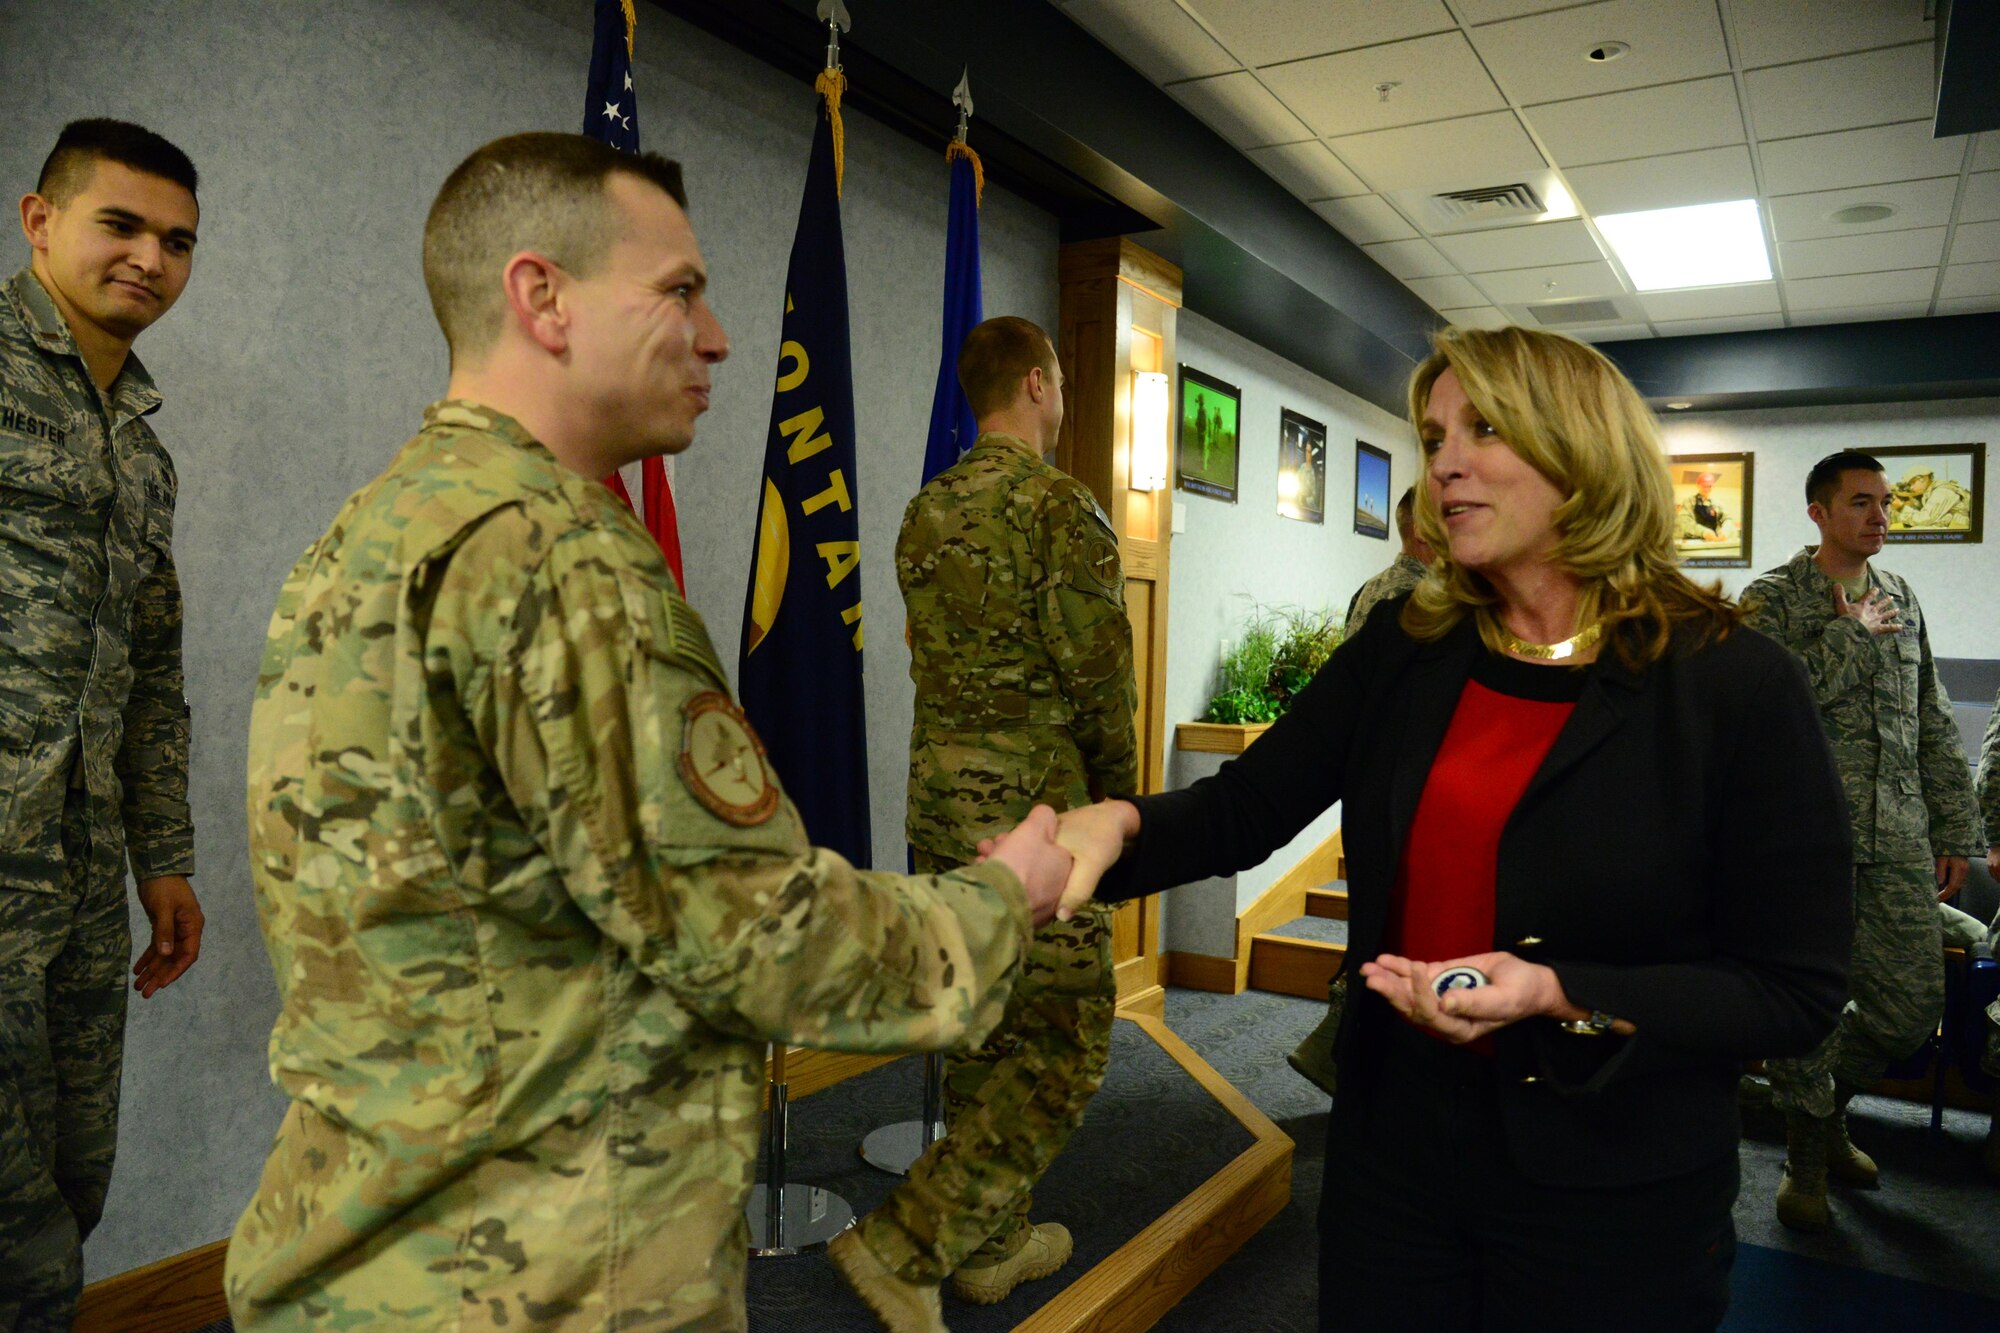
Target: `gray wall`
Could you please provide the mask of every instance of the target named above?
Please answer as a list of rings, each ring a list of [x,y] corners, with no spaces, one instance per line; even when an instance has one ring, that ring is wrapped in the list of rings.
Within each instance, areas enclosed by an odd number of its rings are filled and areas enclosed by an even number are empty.
[[[423,296],[419,267],[420,224],[437,184],[472,147],[507,131],[578,127],[590,41],[589,0],[336,0],[308,5],[252,0],[3,0],[0,12],[0,178],[24,192],[63,121],[88,114],[135,118],[179,141],[202,169],[204,218],[195,275],[179,307],[139,345],[168,402],[154,420],[182,478],[176,548],[188,602],[187,655],[196,733],[193,788],[207,937],[200,965],[167,993],[133,1006],[118,1170],[105,1221],[86,1251],[93,1280],[225,1236],[251,1191],[282,1106],[269,1085],[263,1051],[276,1000],[254,914],[245,855],[243,775],[256,661],[278,581],[349,492],[377,473],[445,383],[445,353]],[[636,77],[644,144],[685,162],[694,218],[714,275],[713,300],[734,342],[696,446],[677,466],[690,594],[731,664],[739,634],[786,266],[815,108],[810,89],[652,9],[641,5]],[[890,549],[902,506],[916,485],[937,357],[947,172],[941,157],[849,111],[844,195],[858,428],[874,821],[878,863],[899,864],[910,694]],[[982,209],[986,309],[1054,324],[1056,228],[1051,217],[993,186]],[[3,271],[27,259],[17,243]]]
[[[1714,571],[1734,595],[1760,573],[1784,564],[1805,545],[1818,543],[1817,530],[1807,516],[1803,487],[1814,462],[1838,450],[1912,445],[1986,443],[1984,540],[1978,544],[1891,544],[1875,562],[1909,579],[1923,607],[1934,654],[1943,657],[2000,659],[2000,490],[2000,455],[1992,448],[2000,438],[2000,399],[1971,399],[1933,402],[1691,414],[1683,418],[1667,412],[1662,428],[1671,454],[1754,453],[1752,568]],[[1900,480],[1899,459],[1884,459],[1893,480]]]
[[[1166,699],[1168,724],[1199,719],[1216,689],[1221,645],[1238,637],[1253,604],[1329,609],[1340,615],[1361,583],[1395,559],[1397,543],[1355,534],[1352,519],[1355,443],[1359,439],[1391,453],[1391,502],[1418,478],[1414,433],[1402,419],[1187,310],[1177,322],[1180,362],[1240,387],[1241,395],[1238,501],[1234,505],[1178,491],[1174,498],[1185,514],[1185,531],[1173,537]],[[1165,946],[1172,949],[1222,956],[1234,953],[1234,917],[1339,825],[1337,805],[1260,865],[1232,877],[1182,887],[1169,895],[1165,912]],[[1286,407],[1326,424],[1328,451],[1324,525],[1307,524],[1277,515],[1279,416]],[[1183,787],[1218,768],[1217,756],[1169,751],[1168,786]]]

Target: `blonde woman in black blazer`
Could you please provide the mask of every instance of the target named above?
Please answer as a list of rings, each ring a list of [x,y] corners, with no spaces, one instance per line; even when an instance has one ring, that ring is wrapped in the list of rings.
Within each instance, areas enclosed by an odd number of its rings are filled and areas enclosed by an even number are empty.
[[[1842,796],[1806,681],[1794,660],[1676,568],[1671,490],[1655,421],[1627,380],[1594,349],[1547,332],[1446,329],[1411,383],[1411,409],[1427,466],[1417,522],[1439,558],[1418,590],[1374,615],[1254,748],[1185,791],[1103,803],[1065,814],[1063,838],[1078,858],[1070,896],[1117,900],[1256,865],[1338,800],[1349,863],[1350,957],[1364,961],[1336,1046],[1340,1091],[1331,1119],[1321,1214],[1322,1328],[1712,1330],[1727,1310],[1738,1126],[1733,1090],[1742,1060],[1807,1052],[1832,1027],[1845,996],[1852,868]],[[1435,978],[1456,965],[1479,968],[1488,984],[1436,994]]]

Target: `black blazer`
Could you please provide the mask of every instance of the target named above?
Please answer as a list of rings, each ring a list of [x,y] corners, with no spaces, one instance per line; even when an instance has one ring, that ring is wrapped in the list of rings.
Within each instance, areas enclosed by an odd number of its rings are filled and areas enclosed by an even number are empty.
[[[1494,1035],[1505,1131],[1519,1168],[1542,1184],[1615,1186],[1665,1178],[1713,1163],[1738,1142],[1735,1084],[1742,1060],[1805,1054],[1831,1031],[1843,1002],[1851,936],[1852,859],[1846,806],[1804,673],[1790,653],[1759,633],[1746,628],[1634,674],[1608,654],[1591,667],[1578,705],[1505,826],[1498,852],[1495,948],[1552,966],[1571,1002],[1633,1021],[1632,1038],[1573,1036],[1545,1018],[1510,1025]],[[1280,720],[1242,756],[1190,788],[1137,799],[1143,831],[1097,895],[1111,901],[1258,865],[1334,802],[1341,801],[1350,898],[1349,958],[1367,961],[1383,951],[1397,867],[1426,779],[1482,643],[1470,617],[1439,641],[1419,644],[1400,629],[1401,598],[1370,616]],[[1355,979],[1336,1049],[1342,1112],[1370,1097],[1393,1010]]]

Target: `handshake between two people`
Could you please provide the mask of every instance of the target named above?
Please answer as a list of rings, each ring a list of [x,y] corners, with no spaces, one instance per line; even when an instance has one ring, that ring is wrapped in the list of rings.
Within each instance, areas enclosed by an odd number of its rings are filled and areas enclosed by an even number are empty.
[[[1135,806],[1121,800],[1109,800],[1056,815],[1050,807],[1038,804],[1014,830],[978,843],[979,861],[993,860],[1007,866],[1021,881],[1036,928],[1055,918],[1066,921],[1091,900],[1104,873],[1120,858],[1129,839],[1137,835],[1140,820]]]

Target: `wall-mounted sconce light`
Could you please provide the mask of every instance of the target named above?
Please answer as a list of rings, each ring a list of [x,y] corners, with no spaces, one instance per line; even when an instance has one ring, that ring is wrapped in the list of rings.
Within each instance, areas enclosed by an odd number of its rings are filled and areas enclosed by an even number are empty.
[[[1165,490],[1168,473],[1169,417],[1169,376],[1162,371],[1135,372],[1132,418],[1132,438],[1130,464],[1130,488],[1142,491]]]

